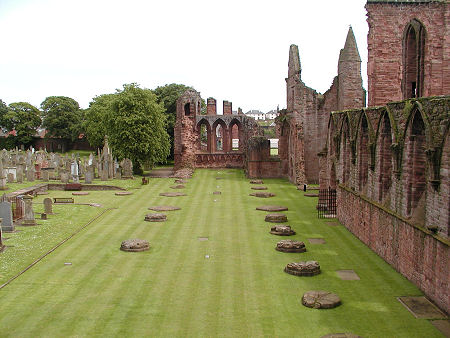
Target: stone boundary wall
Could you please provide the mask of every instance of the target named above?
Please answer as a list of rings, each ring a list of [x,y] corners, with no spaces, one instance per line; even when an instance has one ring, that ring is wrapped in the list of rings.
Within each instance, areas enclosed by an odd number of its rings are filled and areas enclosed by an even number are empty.
[[[339,184],[337,200],[337,216],[340,222],[366,245],[404,276],[418,287],[443,310],[450,314],[450,297],[449,293],[450,285],[449,262],[450,252],[449,247],[450,241],[437,236],[425,229],[410,223],[402,217],[361,195]]]

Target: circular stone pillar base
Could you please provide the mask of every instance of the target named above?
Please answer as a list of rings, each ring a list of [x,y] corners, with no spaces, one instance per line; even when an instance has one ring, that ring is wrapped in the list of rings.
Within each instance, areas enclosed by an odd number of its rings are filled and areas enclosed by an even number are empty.
[[[291,240],[282,240],[277,243],[275,250],[282,252],[293,253],[301,253],[306,252],[306,248],[304,242],[297,241]]]
[[[307,307],[318,309],[327,309],[334,308],[341,305],[341,301],[338,295],[327,291],[308,291],[303,295],[302,300],[302,304]]]
[[[284,226],[276,226],[272,227],[270,233],[274,235],[284,236],[288,236],[295,235],[296,233],[295,231],[291,229],[291,227],[287,225],[282,225]]]
[[[130,252],[137,252],[149,250],[150,246],[148,241],[140,239],[129,239],[131,240],[126,240],[121,243],[121,245],[120,250]]]
[[[304,261],[300,262],[288,263],[284,270],[287,273],[297,276],[308,276],[306,277],[314,276],[320,274],[320,266],[318,262],[316,261]]]

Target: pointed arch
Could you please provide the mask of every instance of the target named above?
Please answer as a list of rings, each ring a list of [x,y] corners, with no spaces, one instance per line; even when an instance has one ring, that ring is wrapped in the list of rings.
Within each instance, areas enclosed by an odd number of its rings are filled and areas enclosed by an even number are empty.
[[[425,174],[427,161],[425,152],[426,148],[426,136],[425,123],[419,110],[415,107],[412,111],[406,127],[405,134],[402,165],[404,213],[408,217],[413,216],[415,210],[418,206],[423,194],[426,189],[426,178]]]
[[[228,129],[224,121],[220,118],[219,118],[213,123],[211,132],[212,136],[212,152],[227,152],[229,148],[228,145],[228,139],[229,141],[228,133]]]
[[[349,121],[347,115],[345,115],[342,121],[340,135],[340,146],[339,161],[339,165],[341,169],[341,173],[340,177],[342,178],[342,184],[348,184],[350,177],[350,170],[352,153],[351,146],[351,137]]]
[[[357,147],[358,178],[358,183],[359,191],[363,191],[367,184],[368,180],[369,158],[370,160],[369,151],[369,126],[367,117],[365,113],[362,113],[361,115],[358,132]]]
[[[391,150],[393,142],[393,130],[388,112],[386,110],[382,115],[379,121],[376,140],[376,167],[375,169],[377,180],[378,191],[377,196],[379,202],[382,202],[387,195],[392,185],[393,163],[392,150]]]
[[[425,44],[426,34],[424,25],[418,19],[413,19],[405,26],[403,41],[403,81],[402,85],[403,97],[405,99],[423,96],[424,65]]]
[[[207,119],[203,118],[197,123],[196,129],[197,127],[198,135],[198,149],[201,151],[205,151],[209,153],[211,152],[212,137],[211,136],[211,127]]]
[[[237,150],[242,151],[243,139],[243,128],[241,123],[238,119],[234,118],[235,119],[232,119],[228,127],[229,131],[229,138],[231,142],[231,145],[230,150]],[[237,147],[234,146],[237,145]]]

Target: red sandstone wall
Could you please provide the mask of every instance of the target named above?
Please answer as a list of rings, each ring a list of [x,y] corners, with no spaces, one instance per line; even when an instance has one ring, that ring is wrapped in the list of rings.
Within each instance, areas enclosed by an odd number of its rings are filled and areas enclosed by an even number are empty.
[[[337,216],[341,223],[364,243],[398,271],[415,284],[440,307],[450,314],[450,275],[448,270],[450,253],[449,246],[427,231],[414,227],[401,218],[377,205],[362,198],[355,193],[340,186],[338,189]]]
[[[369,106],[383,105],[391,101],[398,101],[403,99],[402,89],[403,69],[403,34],[408,23],[413,19],[418,19],[426,28],[424,72],[424,89],[423,96],[449,95],[450,91],[450,40],[449,33],[450,17],[448,4],[442,3],[401,4],[383,3],[368,3],[366,6],[369,26],[368,41],[368,78]]]

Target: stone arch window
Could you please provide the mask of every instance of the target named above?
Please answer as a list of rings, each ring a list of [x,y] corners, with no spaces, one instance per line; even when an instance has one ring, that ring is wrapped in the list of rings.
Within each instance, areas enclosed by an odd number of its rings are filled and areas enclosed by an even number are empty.
[[[229,140],[227,133],[228,131],[225,124],[223,120],[219,119],[213,124],[211,132],[212,136],[212,151],[215,152],[227,152],[228,150],[228,138]]]
[[[186,103],[184,106],[184,111],[186,116],[190,115],[191,114],[191,110],[190,103]]]
[[[342,183],[346,185],[349,181],[350,177],[351,152],[350,134],[348,120],[349,119],[345,118],[342,128],[341,135],[340,158],[340,163],[342,170]]]
[[[426,188],[426,178],[425,174],[426,166],[426,155],[425,151],[426,147],[425,124],[420,113],[417,109],[412,115],[406,133],[403,159],[404,187],[403,187],[406,199],[405,212],[408,217],[413,216],[413,212],[417,207]]]
[[[406,27],[404,35],[403,48],[403,86],[402,90],[404,99],[423,96],[424,61],[425,35],[425,28],[422,23],[415,19],[413,19]]]
[[[233,119],[229,126],[230,137],[231,143],[232,141],[231,148],[233,150],[242,150],[242,128],[241,124],[238,120],[234,119]]]
[[[369,135],[368,124],[366,116],[363,113],[361,120],[360,128],[359,133],[358,161],[358,172],[359,186],[359,190],[362,191],[367,184],[368,178],[369,151],[368,147],[369,141]]]
[[[392,183],[392,154],[391,150],[392,142],[392,130],[390,121],[389,117],[387,113],[385,113],[380,123],[377,142],[376,161],[377,165],[378,181],[378,200],[381,202],[385,197],[389,191]]]
[[[197,107],[197,113],[200,114],[201,112],[201,104],[202,103],[198,102]]]
[[[199,135],[199,149],[202,151],[211,152],[211,129],[209,123],[205,120],[203,119],[198,123],[197,128]]]
[[[332,189],[336,189],[337,185],[336,176],[336,172],[335,163],[333,162],[331,166],[330,173],[329,183],[329,187]]]

